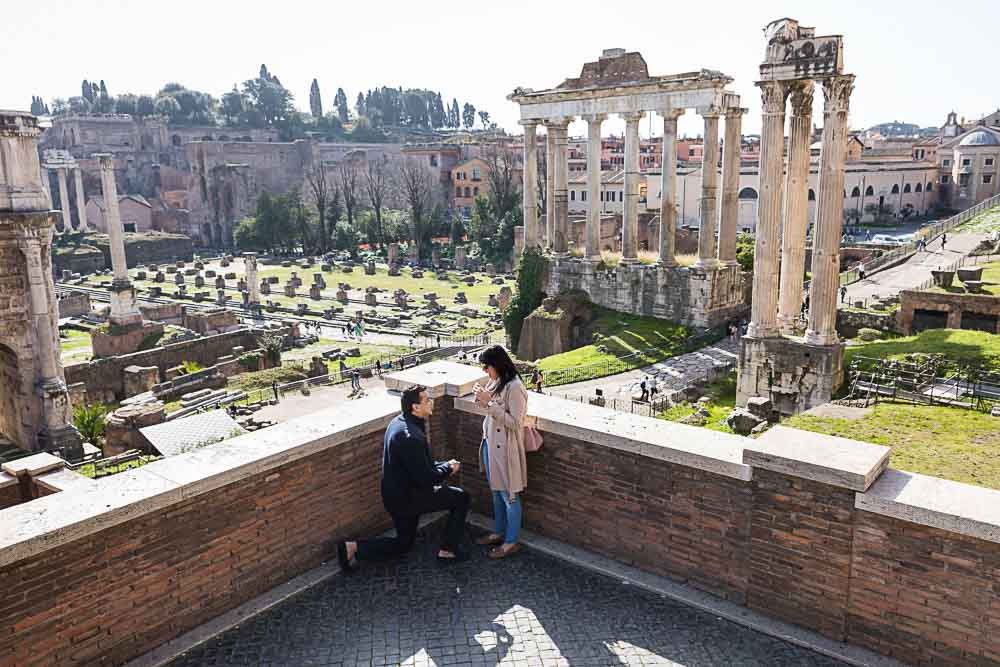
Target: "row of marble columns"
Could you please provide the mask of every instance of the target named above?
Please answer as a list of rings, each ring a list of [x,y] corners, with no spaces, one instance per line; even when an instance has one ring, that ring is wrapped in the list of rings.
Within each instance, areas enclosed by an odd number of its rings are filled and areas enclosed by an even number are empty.
[[[735,265],[742,117],[746,109],[732,108],[722,112],[713,110],[701,114],[704,120],[704,148],[700,227],[697,268],[708,269],[720,265]],[[568,256],[568,127],[572,118],[521,121],[524,131],[524,208],[525,248],[541,246],[536,193],[538,186],[537,128],[540,123],[546,127],[546,246],[557,256]],[[664,122],[658,265],[676,267],[675,249],[676,211],[677,122],[685,109],[669,109],[660,112]],[[639,124],[645,112],[638,111],[620,114],[625,121],[624,208],[622,242],[622,264],[638,262],[638,224],[640,197]],[[607,114],[589,114],[582,117],[588,123],[587,146],[587,197],[590,203],[584,238],[584,258],[600,260],[600,228],[601,210],[598,204],[601,188],[601,126]],[[726,118],[722,166],[722,196],[719,202],[719,176],[716,164],[719,151],[719,118]]]
[[[810,80],[788,82],[776,81],[759,81],[763,103],[759,199],[754,266],[752,307],[748,335],[755,338],[765,338],[794,333],[803,301],[808,201],[808,181],[814,83]],[[836,312],[839,284],[840,242],[843,219],[843,192],[848,110],[854,75],[841,75],[822,79],[825,104],[815,232],[814,236],[808,322],[804,340],[809,344],[828,345],[837,343]],[[785,120],[786,104],[791,101],[787,173],[784,166]]]
[[[48,197],[51,207],[53,200],[51,195],[48,171],[53,170],[57,173],[62,219],[62,227],[55,226],[56,233],[72,231],[73,229],[68,189],[68,178],[67,173],[71,168],[74,174],[74,178],[77,212],[79,224],[76,231],[88,231],[87,216],[85,206],[85,198],[82,177],[82,172],[79,167],[61,166],[43,166],[41,175],[43,187]]]

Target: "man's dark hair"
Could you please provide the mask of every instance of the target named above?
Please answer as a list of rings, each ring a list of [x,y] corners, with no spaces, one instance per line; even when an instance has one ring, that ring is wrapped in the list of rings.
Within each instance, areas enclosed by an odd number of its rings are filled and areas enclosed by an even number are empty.
[[[416,385],[403,390],[401,397],[401,408],[404,415],[412,414],[412,406],[421,402],[420,396],[427,388],[421,385]]]

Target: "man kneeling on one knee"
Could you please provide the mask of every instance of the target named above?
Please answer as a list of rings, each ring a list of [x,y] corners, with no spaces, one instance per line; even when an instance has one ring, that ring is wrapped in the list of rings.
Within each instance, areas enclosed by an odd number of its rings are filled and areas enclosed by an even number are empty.
[[[467,555],[461,548],[464,526],[470,503],[470,495],[461,488],[444,484],[448,477],[459,472],[461,463],[457,460],[437,461],[432,460],[426,432],[426,420],[433,412],[433,399],[428,396],[425,387],[418,385],[402,391],[401,412],[390,424],[385,434],[380,488],[384,506],[392,518],[397,536],[338,543],[338,560],[345,571],[353,570],[359,561],[388,559],[409,552],[414,543],[420,517],[424,513],[449,510],[444,539],[437,554],[438,561],[447,562],[466,560]]]

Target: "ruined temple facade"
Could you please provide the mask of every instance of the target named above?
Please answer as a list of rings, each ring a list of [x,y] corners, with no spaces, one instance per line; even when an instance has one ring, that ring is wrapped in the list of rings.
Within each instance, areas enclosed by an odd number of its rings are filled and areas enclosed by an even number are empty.
[[[855,76],[843,72],[842,36],[815,36],[815,30],[788,18],[769,24],[765,60],[760,69],[763,110],[760,167],[760,195],[755,249],[751,316],[747,334],[741,339],[736,403],[743,407],[751,397],[768,397],[777,411],[790,415],[829,401],[843,382],[843,348],[836,331],[849,103]],[[825,102],[807,323],[803,332],[799,323],[804,294],[805,247],[807,227],[809,157],[811,138],[814,83],[821,83]],[[788,167],[784,166],[785,116],[789,105]]]
[[[0,436],[27,451],[58,451],[70,458],[78,458],[82,452],[80,435],[71,424],[71,407],[59,354],[58,305],[52,277],[51,248],[56,213],[52,212],[41,178],[37,141],[40,131],[35,117],[24,112],[0,111]]]
[[[583,290],[599,305],[625,312],[657,316],[701,328],[718,325],[745,309],[744,277],[736,261],[737,209],[740,161],[742,110],[739,97],[725,88],[733,79],[717,71],[707,70],[664,76],[650,76],[645,61],[639,53],[610,48],[595,62],[585,64],[579,77],[567,79],[555,88],[540,91],[518,88],[507,98],[519,104],[524,134],[524,248],[545,247],[550,253],[548,293]],[[622,238],[622,257],[614,272],[606,272],[601,264],[602,224],[600,207],[590,206],[585,227],[582,259],[569,255],[570,227],[568,212],[568,124],[579,117],[588,122],[587,155],[587,199],[593,203],[601,200],[601,126],[610,113],[619,115],[626,122]],[[676,260],[677,120],[690,108],[703,117],[706,155],[719,155],[720,119],[725,118],[725,137],[721,171],[715,163],[703,170],[700,200],[698,258],[692,268],[679,267]],[[657,112],[663,120],[663,164],[660,190],[663,194],[658,222],[658,260],[653,266],[639,263],[640,165],[639,124],[647,112]],[[536,132],[539,125],[546,127],[546,193],[545,230],[541,230],[535,202],[538,185]]]

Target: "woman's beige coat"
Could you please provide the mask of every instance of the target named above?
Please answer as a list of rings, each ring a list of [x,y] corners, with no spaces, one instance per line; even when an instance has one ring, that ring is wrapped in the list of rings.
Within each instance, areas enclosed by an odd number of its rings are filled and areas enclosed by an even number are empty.
[[[493,397],[487,407],[487,416],[484,422],[484,435],[489,442],[491,471],[494,465],[501,464],[505,466],[507,484],[508,488],[504,489],[498,475],[491,475],[491,486],[496,490],[505,490],[511,494],[520,493],[526,487],[527,479],[526,455],[524,447],[524,429],[527,413],[528,392],[520,378],[515,378],[505,386],[501,392]],[[496,452],[503,452],[505,457],[504,461],[496,460]],[[480,470],[484,469],[481,449],[479,459]],[[494,382],[487,386],[487,391],[493,391]]]

